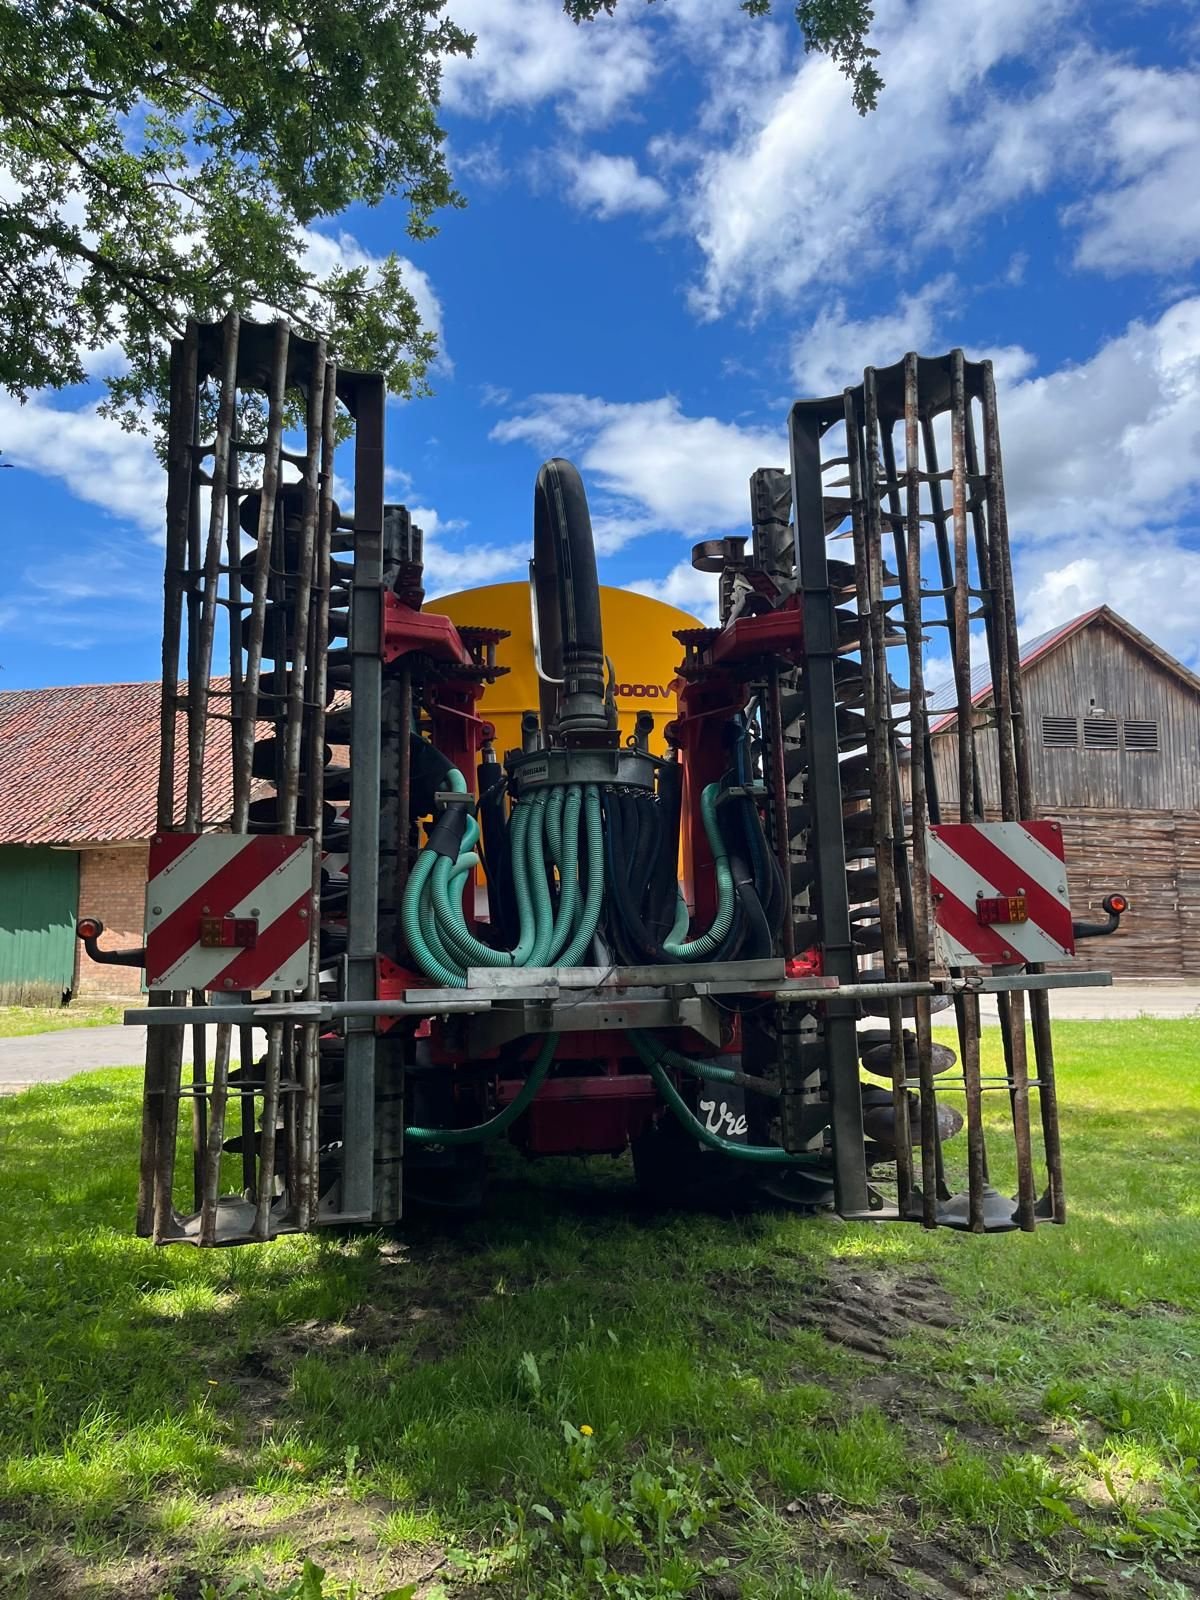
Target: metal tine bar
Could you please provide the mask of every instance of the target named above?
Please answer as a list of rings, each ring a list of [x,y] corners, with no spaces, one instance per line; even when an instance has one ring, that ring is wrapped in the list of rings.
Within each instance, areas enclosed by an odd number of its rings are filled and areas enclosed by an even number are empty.
[[[179,702],[179,663],[183,621],[183,599],[190,526],[194,512],[192,443],[197,435],[198,369],[198,326],[189,319],[183,339],[172,344],[170,412],[160,727],[160,749],[156,825],[161,832],[172,831],[175,823],[175,757]],[[169,1148],[172,1179],[183,1038],[183,1027],[153,1028],[148,1035],[144,1089],[136,1228],[138,1235],[159,1237],[156,1221],[160,1168]],[[149,1005],[179,1006],[184,1000],[182,991],[158,991],[150,994]],[[177,1086],[172,1105],[167,1091],[172,1082]]]
[[[202,822],[207,709],[217,608],[220,563],[227,510],[231,440],[236,414],[236,380],[240,319],[234,310],[224,318],[217,425],[208,534],[203,567],[203,587],[199,600],[199,637],[189,679],[189,759],[185,830],[197,832]]]
[[[984,1231],[983,1191],[988,1177],[986,1143],[982,1120],[982,1086],[980,1059],[980,1012],[978,995],[964,994],[958,998],[956,1008],[959,1018],[959,1035],[963,1084],[967,1116],[968,1188],[969,1228],[976,1233]]]
[[[769,801],[776,819],[775,831],[777,853],[785,885],[790,883],[790,843],[787,822],[787,783],[781,709],[780,673],[777,665],[773,664],[768,668],[766,691],[763,702],[768,740],[770,782]],[[783,919],[782,938],[784,955],[789,958],[796,953],[794,896],[789,888],[787,913]]]
[[[255,1216],[251,1231],[253,1240],[264,1242],[270,1238],[270,1225],[276,1166],[276,1140],[284,1024],[272,1021],[268,1026],[268,1040],[262,1101],[258,1163],[258,1175]],[[253,1127],[243,1130],[243,1137],[253,1140],[254,1131]]]
[[[922,418],[922,435],[925,457],[932,467],[929,489],[935,519],[937,546],[946,616],[945,624],[950,634],[951,657],[955,665],[956,689],[960,623],[958,600],[959,580],[947,535],[947,520],[942,490],[943,475],[937,471],[937,445],[933,418],[927,415]],[[975,816],[983,817],[982,783],[973,718],[967,718],[970,733],[972,790]],[[950,472],[954,515],[959,515],[958,481],[953,467]],[[970,575],[968,570],[961,581],[968,598],[979,593],[970,586]],[[968,638],[965,648],[968,665],[968,684],[970,668],[969,621],[972,614],[968,605],[966,614]],[[960,819],[971,820],[962,808],[960,795]],[[966,510],[966,498],[962,495],[962,510]],[[960,705],[959,722],[962,727],[962,714]]]
[[[927,721],[921,653],[921,549],[920,532],[919,397],[917,357],[911,353],[905,358],[904,381],[905,469],[905,507],[908,514],[907,527],[905,616],[913,713],[911,723],[912,882],[914,941],[909,953],[909,972],[918,982],[929,979],[930,897],[927,842],[926,737]],[[928,997],[915,997],[914,1015],[920,1083],[922,1200],[923,1224],[930,1228],[937,1226],[937,1146],[936,1101],[932,1069],[931,1015]]]
[[[864,704],[871,754],[871,800],[885,977],[892,979],[898,975],[900,958],[896,911],[895,848],[890,777],[891,745],[889,679],[882,610],[877,604],[884,582],[875,439],[878,433],[877,389],[873,370],[865,374],[866,485],[862,480],[863,439],[851,389],[845,392],[846,431],[851,486],[854,551],[860,620],[866,623],[862,652]],[[903,1085],[907,1074],[901,1003],[898,999],[887,1001],[895,1131],[897,1202],[901,1215],[907,1215],[912,1205],[913,1175],[907,1092]]]
[[[314,556],[318,515],[319,473],[317,438],[323,407],[326,344],[324,338],[317,338],[308,397],[308,446],[303,473],[303,501],[295,605],[292,630],[292,656],[283,757],[283,787],[280,794],[282,833],[291,834],[296,832],[308,647],[308,625],[314,575]],[[315,770],[309,780],[315,782]]]
[[[217,1236],[217,1211],[220,1186],[220,1171],[225,1130],[232,1024],[219,1022],[216,1026],[216,1037],[212,1087],[211,1112],[203,1163],[201,1190],[197,1208],[200,1212],[199,1243],[203,1245],[215,1244]],[[243,1122],[242,1133],[243,1143],[252,1138],[253,1120],[248,1129]],[[201,1028],[196,1031],[203,1035],[205,1030]],[[250,1064],[243,1061],[243,1070]]]
[[[1021,1230],[1031,1232],[1036,1230],[1036,1197],[1033,1172],[1029,1109],[1029,1092],[1024,1000],[1022,991],[1014,990],[1007,995],[1011,1041],[1011,1105],[1017,1163],[1018,1217]]]
[[[336,366],[328,362],[323,341],[320,347],[320,404],[315,404],[316,372],[309,393],[307,461],[312,459],[318,433],[320,450],[315,541],[312,568],[312,602],[309,615],[311,642],[308,677],[312,707],[308,715],[308,808],[303,821],[313,836],[312,919],[305,998],[314,1001],[319,997],[319,938],[323,807],[319,779],[324,754],[326,713],[326,661],[331,580],[332,491],[336,417]],[[319,1203],[318,1143],[320,1079],[319,1024],[310,1021],[302,1026],[300,1073],[303,1085],[294,1180],[294,1197],[301,1229],[311,1226]]]
[[[217,430],[213,450],[209,525],[201,569],[198,519],[193,515],[189,532],[189,655],[187,792],[184,824],[186,832],[198,832],[202,825],[209,696],[223,537],[225,530],[232,435],[236,419],[236,377],[240,324],[239,314],[231,310],[224,319],[219,384]],[[209,1142],[208,1106],[200,1091],[206,1081],[206,1031],[199,1023],[192,1030],[192,1059],[193,1185],[195,1210],[202,1210],[205,1199],[206,1154]],[[193,991],[193,1003],[203,1007],[206,998],[203,991]],[[202,577],[202,587],[197,593],[196,576]],[[201,474],[194,470],[193,487]],[[193,462],[198,466],[198,454],[193,450]]]
[[[954,625],[951,635],[957,704],[958,778],[960,821],[968,822],[982,811],[977,788],[978,770],[974,749],[969,625],[968,566],[965,466],[965,381],[962,350],[955,350],[951,357],[951,417],[954,587],[953,606]]]
[[[978,592],[970,587],[969,571],[958,572],[946,535],[946,516],[941,484],[947,475],[939,471],[934,419],[926,414],[921,422],[931,501],[936,522],[938,550],[957,691],[959,728],[971,728],[971,781],[974,814],[981,818],[984,812],[980,768],[972,715],[964,717],[960,664],[959,586],[963,585],[968,596]],[[977,999],[970,1005],[966,996],[957,995],[954,1002],[960,1055],[964,1068],[967,1115],[969,1221],[973,1231],[983,1230],[982,1189],[987,1180],[987,1154],[983,1131],[979,1071],[979,1016]],[[967,510],[965,483],[977,479],[968,403],[962,407],[965,475],[958,460],[957,437],[952,419],[952,466],[950,474],[955,519]],[[959,754],[960,820],[971,821],[963,784],[962,749]],[[966,643],[968,704],[970,699],[969,635]],[[976,500],[971,506],[978,533],[980,514]],[[986,611],[989,647],[992,651],[990,608]],[[961,383],[961,366],[957,361],[951,379]],[[962,968],[951,967],[951,976],[961,975]],[[981,585],[988,569],[981,565]],[[959,548],[956,525],[956,556]]]
[[[227,566],[221,570],[225,573],[229,612],[230,713],[233,772],[234,812],[238,811],[239,779],[235,754],[239,744],[241,724],[242,655],[238,621],[232,597],[240,579],[240,476],[238,451],[236,363],[231,372],[227,366],[222,375],[223,389],[219,409],[222,416],[227,402],[233,410],[227,436],[225,482],[224,531]],[[199,1211],[199,1240],[202,1245],[216,1244],[221,1165],[227,1118],[229,1069],[232,1051],[232,1024],[217,1022],[216,1027],[210,1115],[211,1119],[205,1144]],[[243,1188],[252,1192],[255,1172],[253,1143],[254,1093],[243,1088],[241,1095],[242,1166]],[[249,1074],[253,1052],[252,1029],[239,1029],[240,1062],[243,1078]],[[217,440],[218,466],[222,432],[219,423]],[[218,496],[214,487],[214,523]]]
[[[280,471],[279,450],[282,435],[284,390],[290,331],[285,322],[275,324],[275,342],[269,394],[268,437],[264,463],[248,634],[245,642],[246,662],[243,680],[242,717],[234,765],[236,801],[232,825],[233,832],[247,832],[253,752],[257,714],[271,548]]]
[[[253,1137],[255,1122],[255,1090],[249,1077],[254,1055],[253,1026],[243,1024],[239,1029],[239,1047],[240,1067],[244,1082],[241,1088],[241,1152],[242,1186],[244,1193],[249,1197],[256,1196],[257,1165]]]
[[[981,474],[974,422],[974,401],[969,398],[965,410],[965,440],[967,472],[969,480],[985,482],[987,492],[982,500],[978,495],[973,497],[969,507],[974,535],[979,582],[980,611],[984,621],[994,690],[1001,670],[1001,641],[997,626],[996,585],[993,561],[993,543],[990,532],[990,477]],[[1000,706],[999,698],[994,698],[994,706]],[[1011,727],[1006,731],[1011,738]]]
[[[229,688],[234,817],[249,807],[249,778],[240,769],[235,755],[240,747],[244,719],[243,688],[243,660],[240,630],[241,613],[249,607],[241,599],[241,541],[240,514],[241,498],[238,427],[235,407],[227,482],[226,541],[226,575],[230,674]],[[243,1081],[240,1098],[242,1188],[247,1195],[255,1192],[256,1163],[253,1136],[255,1109],[255,1093],[247,1084],[253,1058],[253,1030],[249,1027],[239,1027],[239,1059]],[[217,1024],[215,1051],[213,1117],[218,1117],[217,1084],[221,1081],[227,1095],[228,1067],[232,1051],[232,1032],[224,1040],[221,1033],[228,1025]],[[206,1181],[213,1196],[213,1216],[220,1187],[220,1157],[218,1153],[215,1177],[206,1173]],[[221,1130],[224,1134],[226,1105],[223,1100],[220,1107]],[[207,1232],[203,1213],[201,1217],[201,1238],[203,1243]]]
[[[900,786],[898,763],[894,761],[892,790],[893,832],[895,843],[895,868],[905,926],[905,945],[910,948],[915,942],[917,926],[914,922],[910,857],[905,846],[906,826],[904,818],[904,801]],[[885,470],[889,504],[898,511],[901,502],[891,423],[879,435],[880,454]],[[891,522],[893,548],[902,605],[908,590],[907,547],[901,520]],[[938,815],[936,777],[931,754],[927,749],[925,768],[927,802],[934,820]],[[898,727],[910,721],[913,713],[914,697],[909,689],[909,711],[893,718]],[[882,550],[882,529],[879,543]],[[880,510],[881,521],[886,515]]]
[[[983,365],[983,409],[985,460],[988,476],[988,504],[996,594],[1003,625],[1015,776],[1017,818],[1031,817],[1033,809],[1032,779],[1024,709],[1008,529],[993,368],[987,361]],[[1066,1219],[1056,1082],[1047,991],[1030,991],[1030,1013],[1034,1042],[1045,1155],[1053,1221],[1062,1224]],[[1023,1113],[1028,1139],[1028,1096],[1014,1094],[1014,1118]],[[1024,1032],[1022,1020],[1019,1064],[1024,1067]],[[1029,963],[1028,972],[1040,975],[1045,964]]]
[[[254,581],[249,633],[246,643],[245,711],[238,757],[249,782],[253,759],[254,733],[277,502],[280,481],[284,404],[290,336],[288,324],[277,321],[270,379],[268,424],[254,570]],[[269,1238],[276,1160],[276,1138],[283,1025],[272,1023],[269,1029],[260,1129],[256,1207],[252,1236],[260,1241]],[[276,645],[275,666],[277,678],[285,669],[281,645]],[[277,751],[281,742],[278,737],[282,708],[276,710]],[[291,807],[293,825],[295,814],[295,789],[293,783]],[[243,1137],[253,1137],[253,1130],[244,1131]],[[280,993],[274,993],[272,999],[287,998]],[[287,808],[286,794],[281,792],[281,800]]]

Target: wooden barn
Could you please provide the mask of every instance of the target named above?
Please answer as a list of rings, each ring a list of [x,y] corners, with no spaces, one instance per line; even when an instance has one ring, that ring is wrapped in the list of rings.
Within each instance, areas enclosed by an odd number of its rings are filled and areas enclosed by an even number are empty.
[[[1103,605],[1027,643],[1021,653],[1025,708],[1039,816],[1061,822],[1067,854],[1072,907],[1078,918],[1089,912],[1102,921],[1101,900],[1115,890],[1128,896],[1130,909],[1116,935],[1080,946],[1081,964],[1109,969],[1118,977],[1171,980],[1200,977],[1200,679],[1109,607]],[[942,806],[957,805],[956,712],[947,712],[931,720],[931,740]],[[1000,814],[995,735],[987,731],[990,684],[974,695],[984,803],[989,815]],[[929,697],[934,712],[953,701],[953,689],[942,687]]]

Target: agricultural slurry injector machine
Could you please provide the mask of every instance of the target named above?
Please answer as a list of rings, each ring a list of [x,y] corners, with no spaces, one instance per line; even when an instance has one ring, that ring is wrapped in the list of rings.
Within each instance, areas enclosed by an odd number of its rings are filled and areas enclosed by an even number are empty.
[[[663,1202],[756,1194],[854,1217],[997,1231],[1065,1218],[1047,990],[1108,976],[1058,970],[1086,928],[1073,925],[1058,828],[1033,818],[994,389],[989,364],[911,356],[832,399],[797,403],[789,416],[790,464],[753,474],[748,535],[700,543],[692,561],[718,579],[720,625],[681,630],[675,708],[620,732],[613,685],[638,665],[607,657],[585,487],[568,461],[548,460],[535,480],[530,596],[540,701],[522,716],[520,748],[498,750],[481,705],[509,619],[467,628],[423,607],[421,535],[403,507],[383,504],[383,380],[334,368],[322,343],[231,317],[191,328],[172,351],[159,824],[150,851],[144,961],[151,1003],[145,1087],[138,1228],[161,1242],[236,1243],[324,1225],[394,1223],[407,1205],[478,1203],[489,1145],[503,1138],[531,1155],[632,1153],[637,1179]],[[958,760],[952,819],[942,809],[929,744],[921,645],[933,627],[946,628],[954,667]],[[985,727],[972,709],[970,630],[981,622],[995,708]],[[980,994],[997,995],[1005,1072],[980,1074]],[[996,1092],[1012,1139],[993,1187],[983,1106]],[[353,425],[353,510],[334,502],[334,443]],[[982,765],[996,766],[1002,813],[983,818]],[[192,1138],[192,1181],[175,1170],[184,1107]],[[932,1040],[933,1013],[957,1028],[956,1051]],[[180,1068],[186,1028],[195,1030],[189,1079]],[[100,926],[81,924],[94,953]]]

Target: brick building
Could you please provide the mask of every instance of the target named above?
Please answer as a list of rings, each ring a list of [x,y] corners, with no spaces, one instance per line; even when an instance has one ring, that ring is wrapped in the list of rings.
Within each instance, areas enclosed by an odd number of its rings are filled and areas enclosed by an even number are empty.
[[[141,969],[93,964],[73,935],[79,914],[98,916],[106,924],[105,947],[133,948],[142,945],[147,848],[155,823],[159,752],[160,687],[154,683],[81,686],[0,693],[0,1000],[53,1002],[67,995],[131,997],[141,993]],[[230,802],[230,752],[215,733],[210,736],[205,787],[215,813],[204,824],[218,827],[227,821]],[[176,775],[176,794],[184,793],[183,760]]]

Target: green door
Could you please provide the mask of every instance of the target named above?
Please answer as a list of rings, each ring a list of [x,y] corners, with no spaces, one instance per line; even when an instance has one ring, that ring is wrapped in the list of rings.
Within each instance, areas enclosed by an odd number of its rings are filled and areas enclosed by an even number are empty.
[[[0,847],[0,1003],[55,1003],[73,986],[75,960],[75,925],[78,897],[78,852],[8,845]]]

